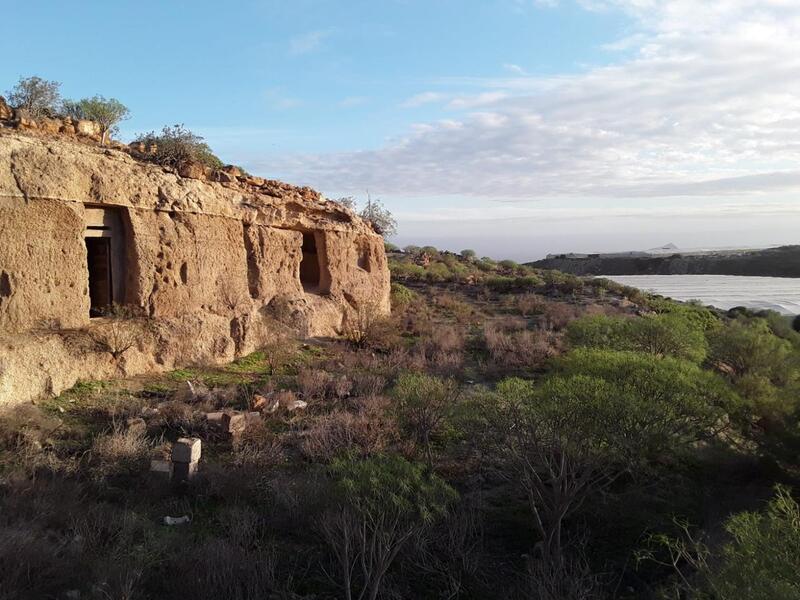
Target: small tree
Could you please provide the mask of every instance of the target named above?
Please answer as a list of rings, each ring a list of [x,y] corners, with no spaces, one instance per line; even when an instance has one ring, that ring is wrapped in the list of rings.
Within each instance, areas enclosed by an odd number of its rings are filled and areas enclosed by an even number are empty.
[[[680,536],[675,538],[662,534],[651,536],[649,549],[639,553],[639,560],[650,560],[674,570],[676,578],[669,589],[670,597],[713,598],[720,600],[792,600],[800,597],[800,508],[787,487],[779,485],[775,489],[775,496],[762,511],[754,512],[742,512],[729,517],[725,523],[725,530],[731,539],[717,552],[713,552],[701,536],[693,535],[685,523],[678,523]]]
[[[333,480],[333,507],[316,522],[320,531],[332,552],[346,600],[374,600],[378,597],[386,573],[405,544],[446,514],[448,505],[457,498],[456,492],[438,476],[429,474],[423,466],[409,462],[398,456],[377,455],[364,460],[343,459],[335,460],[330,469]]]
[[[477,254],[474,250],[470,249],[465,249],[460,252],[461,257],[466,260],[471,262],[475,260],[477,255]]]
[[[494,449],[501,465],[500,474],[519,485],[528,498],[535,529],[540,537],[540,555],[546,561],[561,565],[564,558],[562,539],[563,524],[591,495],[607,489],[623,474],[643,469],[657,459],[678,455],[701,440],[713,438],[714,430],[724,413],[722,407],[732,404],[731,393],[720,379],[689,362],[641,354],[578,351],[559,361],[557,372],[540,386],[518,379],[508,379],[498,384],[495,409],[490,415],[490,448]]]
[[[409,431],[423,448],[428,466],[432,467],[432,452],[431,445],[432,439],[441,429],[447,418],[454,411],[460,392],[458,384],[455,380],[438,378],[422,374],[404,374],[399,377],[392,392],[396,400],[400,424]]]
[[[377,233],[385,237],[389,237],[396,234],[397,230],[397,223],[390,211],[384,207],[380,200],[373,200],[369,197],[366,205],[359,215],[362,219],[368,222]]]
[[[107,142],[108,134],[117,134],[119,122],[128,118],[130,113],[129,109],[116,99],[112,98],[107,99],[99,94],[90,98],[85,98],[78,101],[72,101],[68,100],[63,103],[63,109],[66,114],[77,119],[88,119],[96,122],[101,126],[102,140],[103,145]]]
[[[53,115],[57,113],[60,102],[60,93],[59,89],[61,85],[59,82],[45,80],[37,76],[21,78],[13,89],[7,92],[9,103],[16,108],[27,109],[33,118]]]

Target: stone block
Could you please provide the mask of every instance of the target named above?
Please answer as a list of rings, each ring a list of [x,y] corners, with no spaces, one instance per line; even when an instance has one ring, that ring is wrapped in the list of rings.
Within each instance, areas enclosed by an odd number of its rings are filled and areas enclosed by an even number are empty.
[[[197,475],[199,463],[197,461],[188,463],[182,462],[173,462],[172,467],[172,478],[173,482],[179,482],[190,481]]]
[[[200,459],[201,453],[201,440],[198,438],[179,438],[172,448],[172,459],[173,463],[191,463],[196,462]]]
[[[222,422],[224,432],[231,434],[237,434],[242,432],[246,427],[247,423],[245,415],[243,413],[230,411],[224,413]]]
[[[167,460],[151,459],[150,464],[150,472],[154,477],[166,479],[170,479],[173,471],[173,466],[172,462]]]
[[[218,412],[212,412],[206,413],[206,418],[207,424],[211,427],[221,429],[223,425],[224,412],[220,411]]]

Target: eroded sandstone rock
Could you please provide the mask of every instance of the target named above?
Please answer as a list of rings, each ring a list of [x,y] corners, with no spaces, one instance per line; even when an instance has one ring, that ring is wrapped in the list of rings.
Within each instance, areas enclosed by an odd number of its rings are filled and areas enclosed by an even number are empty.
[[[189,363],[229,361],[260,346],[288,328],[304,336],[337,335],[348,312],[365,308],[383,313],[389,311],[389,277],[382,239],[350,211],[324,199],[314,190],[248,176],[224,184],[181,175],[135,159],[126,152],[79,143],[67,137],[34,136],[7,129],[0,133],[0,402],[28,400],[65,389],[81,378],[94,379],[169,369]],[[110,303],[126,306],[122,314],[107,314]]]

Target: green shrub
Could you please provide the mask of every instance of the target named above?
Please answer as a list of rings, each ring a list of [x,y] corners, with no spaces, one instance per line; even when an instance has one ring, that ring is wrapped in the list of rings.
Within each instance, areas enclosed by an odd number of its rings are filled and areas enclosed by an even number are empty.
[[[619,426],[630,426],[630,440],[635,444],[634,449],[644,457],[652,452],[659,453],[668,448],[679,449],[698,439],[713,439],[715,430],[724,414],[741,410],[741,401],[720,376],[702,369],[697,364],[670,357],[661,358],[648,354],[633,352],[617,352],[606,350],[577,349],[554,361],[555,372],[560,376],[586,376],[601,379],[613,385],[620,401],[625,403],[627,413]]]
[[[531,275],[529,276],[510,277],[504,276],[497,276],[489,278],[485,281],[485,285],[492,290],[499,293],[506,293],[518,291],[527,291],[542,284],[542,280],[537,276]]]
[[[702,540],[690,534],[687,525],[681,525],[681,537],[675,538],[665,535],[654,536],[651,540],[655,548],[641,553],[639,558],[648,558],[676,571],[675,581],[662,591],[669,597],[706,598],[717,600],[794,600],[800,597],[800,508],[788,488],[778,485],[775,489],[775,496],[763,510],[755,512],[748,511],[735,514],[725,521],[725,530],[731,539],[716,552]],[[667,551],[663,559],[658,549]]]
[[[377,598],[381,591],[384,577],[402,548],[416,536],[422,535],[430,526],[445,515],[450,504],[458,498],[456,492],[435,474],[429,474],[424,466],[410,462],[396,455],[377,455],[363,460],[341,459],[334,461],[330,468],[333,484],[331,508],[317,523],[323,538],[331,550],[345,598]]]
[[[635,318],[624,318],[599,315],[586,317],[571,322],[567,329],[567,339],[571,346],[615,350],[645,352],[659,356],[672,356],[689,360],[698,363],[702,362],[707,354],[707,343],[702,329],[698,328],[694,322],[679,314],[665,314]]]
[[[679,315],[690,321],[705,331],[709,331],[720,326],[721,322],[720,318],[713,310],[693,302],[689,302],[683,303],[660,297],[651,296],[646,299],[647,306],[652,310],[660,314],[668,314]]]
[[[392,306],[399,307],[407,306],[415,301],[418,297],[417,293],[402,284],[395,282],[391,282],[391,300]]]
[[[448,418],[455,410],[460,391],[457,382],[451,379],[444,379],[424,374],[408,373],[400,376],[394,386],[391,393],[396,401],[396,409],[400,426],[406,430],[423,449],[428,466],[432,467],[432,444],[436,436],[440,433]]]
[[[734,376],[753,375],[764,376],[778,385],[784,385],[793,374],[789,360],[792,350],[790,343],[775,336],[770,329],[767,322],[761,319],[749,321],[735,320],[725,327],[717,329],[709,333],[710,355],[712,360],[731,370]]]

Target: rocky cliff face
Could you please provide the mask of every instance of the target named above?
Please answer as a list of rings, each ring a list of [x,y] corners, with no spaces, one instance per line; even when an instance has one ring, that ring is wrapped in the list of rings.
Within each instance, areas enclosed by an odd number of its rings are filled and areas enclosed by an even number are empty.
[[[538,268],[558,270],[578,275],[661,275],[694,274],[736,275],[745,276],[800,277],[800,246],[785,246],[762,250],[711,253],[699,255],[688,255],[677,254],[669,256],[623,257],[594,256],[577,258],[573,257],[555,257],[528,263]]]
[[[384,313],[389,311],[389,275],[381,237],[345,207],[326,200],[315,191],[233,173],[217,183],[188,177],[135,159],[129,152],[80,143],[68,138],[0,129],[0,402],[28,399],[62,390],[81,378],[96,378],[170,368],[194,362],[227,361],[256,348],[284,328],[302,335],[338,335],[347,319],[362,311]],[[111,303],[125,307],[114,317],[99,317]]]

